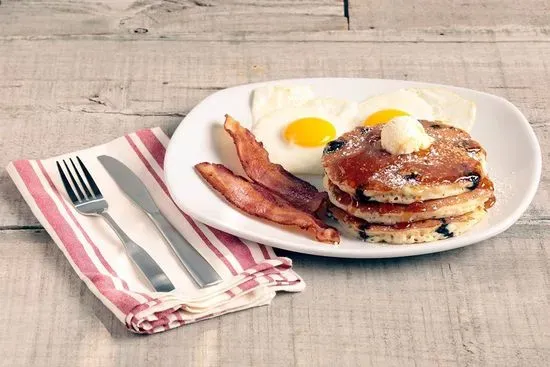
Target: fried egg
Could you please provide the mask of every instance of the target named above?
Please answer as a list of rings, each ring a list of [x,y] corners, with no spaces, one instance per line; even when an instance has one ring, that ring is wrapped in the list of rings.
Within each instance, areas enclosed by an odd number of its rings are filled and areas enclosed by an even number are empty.
[[[353,123],[358,111],[357,102],[322,98],[310,100],[300,105],[275,109],[259,118],[252,126],[252,131],[256,138],[262,142],[269,155],[271,161],[280,164],[288,171],[298,174],[323,174],[323,169],[321,163],[322,152],[325,145],[353,127]]]
[[[359,112],[356,120],[356,124],[370,127],[386,123],[396,117],[405,116],[411,116],[418,120],[428,120],[432,121],[437,120],[449,125],[457,127],[469,132],[474,124],[476,111],[475,104],[444,88],[409,88],[374,96],[367,99],[359,104]]]

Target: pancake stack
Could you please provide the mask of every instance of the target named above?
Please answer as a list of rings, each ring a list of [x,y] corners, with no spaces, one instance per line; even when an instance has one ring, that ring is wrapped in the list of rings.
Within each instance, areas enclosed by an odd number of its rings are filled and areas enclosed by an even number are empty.
[[[345,134],[328,144],[323,153],[322,161],[325,173],[324,184],[330,198],[329,212],[349,233],[366,241],[402,244],[428,242],[456,236],[468,230],[486,215],[486,210],[494,204],[494,191],[492,182],[487,176],[485,168],[486,152],[466,131],[437,122],[421,121],[427,134],[436,139],[428,149],[409,154],[393,155],[382,148],[380,135],[382,126],[370,128],[360,127]]]

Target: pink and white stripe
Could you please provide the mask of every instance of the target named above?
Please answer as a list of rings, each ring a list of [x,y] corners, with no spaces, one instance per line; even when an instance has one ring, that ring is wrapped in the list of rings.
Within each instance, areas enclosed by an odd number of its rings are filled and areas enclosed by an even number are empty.
[[[304,288],[304,282],[292,269],[291,259],[277,256],[270,247],[241,239],[198,222],[179,210],[171,200],[163,178],[164,157],[169,139],[159,128],[138,131],[101,146],[88,149],[77,153],[92,157],[102,154],[108,154],[116,157],[131,166],[130,161],[134,164],[157,202],[164,202],[164,208],[170,209],[172,223],[176,224],[188,240],[209,260],[225,280],[221,285],[197,293],[190,282],[181,282],[174,293],[159,293],[148,291],[144,286],[135,286],[140,280],[130,279],[127,270],[117,268],[119,262],[114,260],[98,230],[97,224],[76,212],[68,200],[57,176],[54,158],[43,160],[19,160],[10,163],[6,169],[35,215],[67,258],[79,276],[96,296],[131,330],[138,333],[154,333],[231,312],[269,303],[277,290],[300,291]]]

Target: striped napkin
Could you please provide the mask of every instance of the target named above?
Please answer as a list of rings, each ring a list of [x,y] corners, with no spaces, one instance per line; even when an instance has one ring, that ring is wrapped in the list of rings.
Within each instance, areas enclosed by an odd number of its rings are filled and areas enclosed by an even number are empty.
[[[244,240],[197,222],[177,208],[171,199],[164,181],[163,162],[169,138],[158,127],[135,132],[100,146],[45,160],[19,160],[10,163],[6,169],[35,215],[67,258],[76,272],[94,294],[133,332],[149,334],[163,331],[197,321],[256,306],[269,304],[278,290],[296,292],[303,290],[305,283],[292,269],[291,259],[277,256],[270,247]],[[66,194],[56,168],[55,160],[79,155],[89,169],[109,204],[109,212],[123,229],[153,257],[173,282],[176,289],[169,293],[154,292],[127,256],[121,243],[102,218],[80,215],[72,206]],[[142,179],[161,210],[170,221],[213,266],[222,277],[224,281],[213,287],[198,289],[186,273],[169,246],[164,241],[146,215],[125,196],[98,161],[96,157],[103,154],[110,155],[123,162]]]

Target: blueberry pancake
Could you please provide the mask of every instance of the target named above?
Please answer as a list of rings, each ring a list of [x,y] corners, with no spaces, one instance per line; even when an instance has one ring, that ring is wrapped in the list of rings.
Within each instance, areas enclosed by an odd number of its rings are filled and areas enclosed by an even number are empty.
[[[479,143],[471,138],[469,134],[463,130],[438,122],[420,121],[428,135],[435,139],[429,148],[409,154],[394,155],[383,149],[381,142],[381,125],[370,128],[358,127],[326,145],[321,159],[328,179],[341,190],[357,197],[364,201],[372,201],[404,204],[453,196],[469,192],[479,187],[492,191],[492,183],[487,177],[484,169],[486,153]]]
[[[324,179],[324,186],[328,193],[330,202],[336,206],[354,216],[369,222],[390,225],[406,222],[412,222],[429,219],[459,216],[473,211],[480,207],[489,208],[493,202],[493,191],[491,190],[479,187],[473,190],[459,195],[409,204],[410,205],[369,201],[364,201],[355,196],[342,191],[325,176]]]
[[[430,242],[457,236],[467,231],[476,224],[483,219],[486,214],[485,208],[481,207],[471,212],[459,216],[440,219],[430,219],[408,223],[400,223],[393,225],[372,224],[349,214],[339,208],[331,205],[329,208],[329,215],[338,221],[345,233],[368,242],[375,243],[408,244]]]

